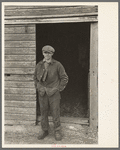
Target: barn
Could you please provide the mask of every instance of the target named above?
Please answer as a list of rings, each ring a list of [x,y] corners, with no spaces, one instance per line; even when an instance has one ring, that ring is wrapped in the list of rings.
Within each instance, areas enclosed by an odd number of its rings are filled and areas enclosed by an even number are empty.
[[[44,45],[48,44],[52,46],[56,49],[55,58],[61,62],[64,66],[69,77],[69,83],[65,90],[62,94],[61,107],[61,122],[73,122],[81,124],[85,124],[97,127],[98,123],[98,78],[98,56],[97,58],[98,50],[98,6],[88,5],[61,6],[53,5],[4,5],[4,71],[5,75],[4,80],[4,113],[5,119],[4,123],[8,125],[20,124],[37,125],[40,121],[40,114],[37,91],[34,86],[33,76],[34,74],[36,64],[42,59],[42,55],[41,50]],[[50,116],[50,121],[52,121]]]

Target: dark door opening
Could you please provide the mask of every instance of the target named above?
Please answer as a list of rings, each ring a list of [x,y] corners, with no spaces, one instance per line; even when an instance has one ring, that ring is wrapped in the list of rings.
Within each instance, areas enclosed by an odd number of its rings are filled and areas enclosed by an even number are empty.
[[[43,59],[43,56],[41,51],[42,47],[46,45],[50,45],[54,47],[56,51],[53,57],[55,59],[61,62],[65,68],[66,71],[69,77],[69,82],[66,88],[63,92],[61,92],[62,99],[61,100],[61,116],[74,117],[89,117],[88,114],[88,83],[89,63],[90,43],[90,23],[57,23],[55,24],[37,24],[36,27],[36,48],[37,46],[36,53],[36,63]],[[37,115],[40,115],[39,103],[37,101]]]

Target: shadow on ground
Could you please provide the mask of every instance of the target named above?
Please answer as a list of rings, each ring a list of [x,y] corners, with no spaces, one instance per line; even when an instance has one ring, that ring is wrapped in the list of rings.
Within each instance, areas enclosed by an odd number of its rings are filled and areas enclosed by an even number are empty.
[[[89,127],[84,125],[84,126],[76,124],[67,124],[63,123],[61,129],[62,127],[62,137],[63,135],[62,141],[56,141],[54,138],[53,125],[54,124],[50,123],[50,128],[49,135],[43,140],[38,140],[37,137],[41,131],[41,129],[40,125],[34,126],[30,126],[24,125],[20,126],[20,125],[9,126],[5,126],[5,139],[4,143],[7,144],[97,144],[98,140],[98,137],[97,130],[90,129]]]

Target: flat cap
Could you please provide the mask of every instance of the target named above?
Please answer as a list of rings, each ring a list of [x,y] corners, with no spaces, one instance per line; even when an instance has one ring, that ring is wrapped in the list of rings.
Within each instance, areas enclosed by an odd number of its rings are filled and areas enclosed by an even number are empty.
[[[53,52],[54,54],[55,50],[52,46],[48,45],[44,46],[42,49],[42,51]]]

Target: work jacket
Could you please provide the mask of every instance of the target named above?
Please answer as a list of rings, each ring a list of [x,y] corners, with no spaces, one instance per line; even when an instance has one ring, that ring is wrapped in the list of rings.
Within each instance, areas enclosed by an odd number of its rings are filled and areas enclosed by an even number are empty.
[[[35,86],[36,88],[39,92],[42,97],[45,93],[46,92],[48,96],[51,96],[58,91],[63,91],[66,86],[68,82],[68,77],[62,64],[59,62],[53,59],[52,60],[47,69],[48,73],[47,71],[47,76],[45,81],[43,83],[42,79],[45,69],[44,62],[43,60],[39,62],[36,66],[34,76]]]

